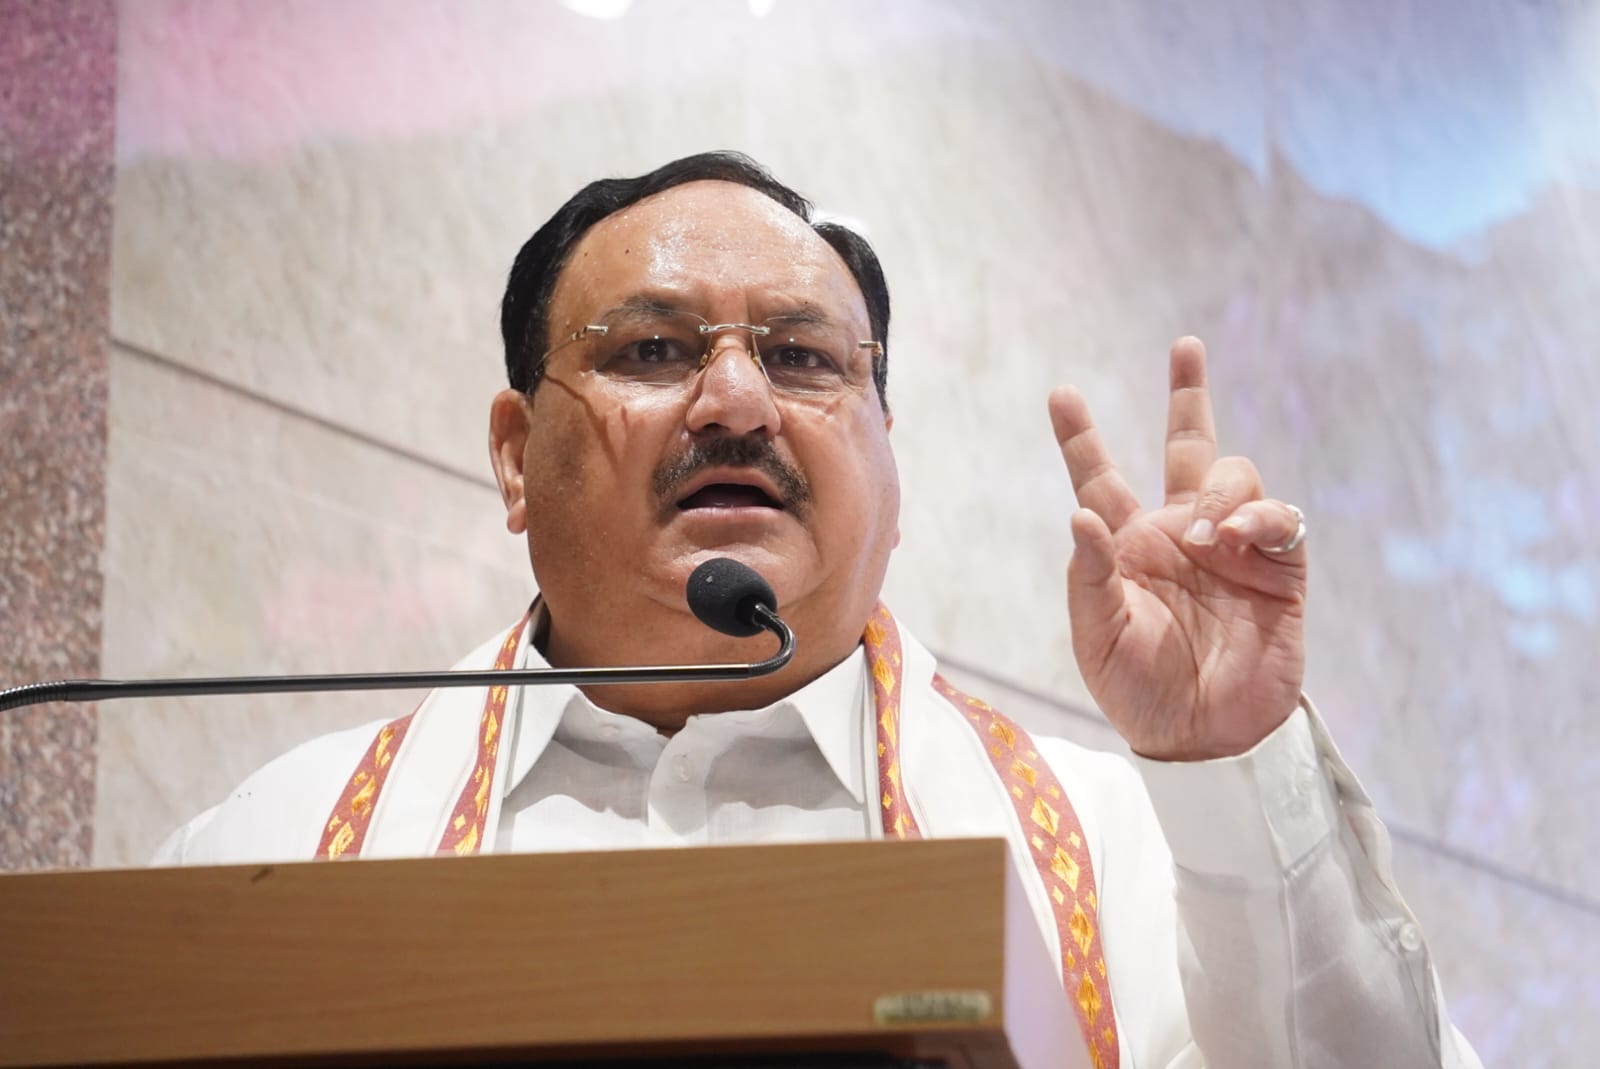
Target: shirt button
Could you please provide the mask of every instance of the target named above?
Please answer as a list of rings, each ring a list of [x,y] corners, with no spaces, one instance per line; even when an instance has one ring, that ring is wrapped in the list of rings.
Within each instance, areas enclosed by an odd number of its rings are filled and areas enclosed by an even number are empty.
[[[1421,933],[1416,925],[1408,923],[1401,928],[1399,935],[1399,943],[1404,950],[1409,953],[1414,953],[1420,949],[1423,942]]]
[[[1309,766],[1302,766],[1296,773],[1294,786],[1296,793],[1304,795],[1312,792],[1317,783],[1317,777],[1316,770]]]
[[[691,777],[691,764],[688,756],[680,756],[676,759],[675,768],[677,777],[680,782],[688,782]]]

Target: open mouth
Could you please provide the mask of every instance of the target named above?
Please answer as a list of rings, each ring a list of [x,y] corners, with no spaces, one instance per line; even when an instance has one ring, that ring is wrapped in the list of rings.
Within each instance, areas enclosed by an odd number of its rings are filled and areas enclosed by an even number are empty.
[[[737,483],[712,483],[700,488],[677,502],[677,508],[682,511],[723,508],[764,508],[780,510],[784,507],[760,487]]]

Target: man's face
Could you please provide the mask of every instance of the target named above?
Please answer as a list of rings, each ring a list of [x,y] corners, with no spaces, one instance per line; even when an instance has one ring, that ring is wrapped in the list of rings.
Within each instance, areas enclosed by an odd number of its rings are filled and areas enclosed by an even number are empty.
[[[869,351],[850,349],[844,379],[825,394],[795,395],[775,390],[750,354],[751,335],[736,329],[715,335],[708,364],[680,386],[645,385],[605,375],[619,332],[562,346],[552,354],[526,411],[520,488],[503,481],[511,530],[526,529],[535,574],[552,613],[556,635],[569,628],[597,629],[687,610],[683,594],[690,571],[707,558],[729,555],[753,567],[772,583],[786,617],[797,626],[861,628],[876,599],[898,531],[899,483],[888,440],[889,420],[871,380]],[[691,312],[712,324],[753,323],[796,313],[828,319],[852,342],[872,338],[865,303],[844,261],[804,222],[756,191],[731,183],[699,182],[673,188],[607,218],[590,230],[572,251],[550,302],[550,338],[555,345],[615,309],[648,306]]]

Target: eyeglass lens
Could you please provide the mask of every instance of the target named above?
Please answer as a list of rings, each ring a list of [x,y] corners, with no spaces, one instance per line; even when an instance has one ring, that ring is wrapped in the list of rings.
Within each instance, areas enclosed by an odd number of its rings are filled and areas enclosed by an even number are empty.
[[[760,323],[767,333],[756,333],[741,325],[728,325],[725,330],[704,330],[712,325],[692,313],[682,312],[621,310],[599,320],[607,331],[593,337],[595,372],[619,382],[655,386],[675,386],[689,381],[700,369],[712,345],[727,345],[722,339],[735,334],[756,355],[774,389],[788,394],[811,395],[834,393],[846,388],[858,344],[845,328],[805,316],[779,316]]]

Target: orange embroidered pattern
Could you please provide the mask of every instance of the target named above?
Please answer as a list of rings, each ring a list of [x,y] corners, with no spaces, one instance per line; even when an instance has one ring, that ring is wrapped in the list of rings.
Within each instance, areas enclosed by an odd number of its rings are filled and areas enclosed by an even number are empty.
[[[886,838],[921,839],[922,835],[905,797],[899,761],[899,729],[903,657],[897,626],[885,606],[879,602],[870,618],[864,634],[877,717],[877,754],[883,827]]]
[[[348,854],[358,855],[365,837],[378,793],[387,777],[394,757],[415,715],[415,711],[384,726],[377,734],[337,802],[325,825],[316,855],[317,859],[336,860]]]
[[[1097,924],[1097,895],[1091,862],[1076,814],[1059,783],[1024,730],[985,703],[961,693],[939,676],[933,677],[936,690],[962,712],[984,740],[985,749],[1014,803],[1041,878],[1054,903],[1065,983],[1096,1069],[1114,1069],[1119,1063],[1119,1044]],[[919,839],[923,837],[906,798],[900,767],[900,715],[903,691],[903,654],[898,628],[886,607],[879,603],[865,628],[864,639],[874,696],[882,820],[886,838]],[[414,713],[381,728],[326,824],[317,857],[336,858],[361,849],[377,796]],[[473,854],[482,846],[508,689],[498,685],[490,688],[480,720],[477,758],[446,827],[438,852]],[[510,669],[528,615],[506,637],[493,668]]]
[[[1059,935],[1064,984],[1075,1009],[1095,1069],[1113,1069],[1120,1064],[1120,1049],[1097,924],[1097,897],[1091,862],[1076,814],[1052,771],[1039,755],[1026,732],[984,702],[967,696],[936,674],[933,681],[936,690],[962,712],[982,738],[994,768],[1010,794],[1040,876],[1052,900]],[[898,629],[882,603],[869,622],[864,639],[877,702],[879,763],[885,836],[911,840],[921,837],[904,797],[898,753],[902,660]]]
[[[436,852],[463,855],[475,853],[481,843],[490,802],[500,738],[500,730],[509,689],[502,684],[490,687],[480,722],[477,759],[458,800]],[[532,613],[525,615],[506,637],[494,665],[494,670],[507,670],[513,666],[520,637]]]
[[[985,749],[1013,801],[1037,868],[1052,901],[1058,929],[1065,987],[1076,1011],[1095,1069],[1115,1069],[1120,1063],[1120,1048],[1097,922],[1098,899],[1092,864],[1079,822],[1058,780],[1037,751],[1025,730],[979,699],[969,697],[936,674],[933,687],[963,713],[985,741]]]
[[[315,858],[329,860],[358,855],[367,833],[378,796],[401,743],[415,715],[416,711],[381,728],[341,795],[325,826]],[[498,685],[490,688],[481,718],[477,761],[447,826],[439,851],[451,850],[459,854],[473,853],[481,840],[508,688]],[[532,614],[528,614],[510,631],[497,656],[494,670],[507,670],[513,666],[518,642]]]

